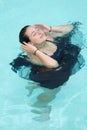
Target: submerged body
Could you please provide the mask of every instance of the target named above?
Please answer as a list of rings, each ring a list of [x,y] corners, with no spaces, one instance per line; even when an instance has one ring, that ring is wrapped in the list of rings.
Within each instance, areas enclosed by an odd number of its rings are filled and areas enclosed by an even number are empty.
[[[26,34],[30,36],[31,36],[30,39],[32,44],[30,45],[28,44],[22,45],[22,47],[27,53],[27,55],[21,55],[12,62],[11,65],[13,66],[12,69],[17,72],[19,72],[21,77],[26,79],[30,79],[36,82],[40,83],[41,86],[44,87],[52,89],[57,87],[61,85],[67,81],[71,75],[77,71],[77,68],[80,69],[80,67],[84,62],[84,61],[83,57],[79,54],[81,50],[81,46],[79,46],[79,42],[77,46],[73,44],[71,38],[72,40],[73,35],[77,35],[75,34],[76,29],[78,29],[77,24],[72,24],[73,26],[67,30],[69,32],[64,31],[62,34],[60,30],[56,35],[51,33],[52,34],[48,35],[49,38],[47,39],[46,35],[42,32],[35,32],[34,27],[32,32],[32,27],[27,29]],[[82,61],[82,63],[80,65],[79,60],[80,58]],[[35,39],[31,37],[34,35],[36,35]],[[35,34],[35,33],[39,33],[40,34]],[[28,34],[31,33],[32,35]],[[46,40],[45,41],[45,42],[42,41]],[[43,44],[40,43],[42,42]],[[30,67],[30,72],[29,70]],[[33,48],[32,46],[33,44]],[[33,54],[32,52],[33,50]],[[55,30],[56,32],[56,29]]]

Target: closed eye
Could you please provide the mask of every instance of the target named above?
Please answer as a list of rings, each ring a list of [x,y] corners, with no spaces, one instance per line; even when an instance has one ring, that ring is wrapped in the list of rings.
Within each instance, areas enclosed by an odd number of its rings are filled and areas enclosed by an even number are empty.
[[[36,32],[34,30],[31,35],[34,36],[36,35]]]

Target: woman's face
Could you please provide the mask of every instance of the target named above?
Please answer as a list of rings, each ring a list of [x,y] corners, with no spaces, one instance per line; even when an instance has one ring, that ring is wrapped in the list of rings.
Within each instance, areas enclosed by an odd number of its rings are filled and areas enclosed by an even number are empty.
[[[30,26],[26,29],[26,33],[25,33],[29,38],[31,42],[35,45],[37,45],[45,41],[47,38],[46,34],[41,30],[37,28],[34,26]]]

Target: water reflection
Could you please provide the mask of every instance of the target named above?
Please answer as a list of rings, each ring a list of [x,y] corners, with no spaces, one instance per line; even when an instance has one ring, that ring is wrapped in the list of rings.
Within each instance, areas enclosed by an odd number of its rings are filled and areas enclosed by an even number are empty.
[[[32,104],[31,106],[32,108],[31,112],[35,114],[37,116],[33,119],[39,121],[45,121],[50,119],[50,115],[52,107],[50,104],[51,101],[55,99],[57,93],[60,91],[61,87],[56,88],[54,89],[50,89],[41,87],[37,84],[32,82],[31,84],[29,83],[26,88],[28,89],[29,93],[28,95],[29,97],[33,95],[33,92],[34,90],[38,92],[38,88],[42,89],[43,92],[37,95],[36,99]]]

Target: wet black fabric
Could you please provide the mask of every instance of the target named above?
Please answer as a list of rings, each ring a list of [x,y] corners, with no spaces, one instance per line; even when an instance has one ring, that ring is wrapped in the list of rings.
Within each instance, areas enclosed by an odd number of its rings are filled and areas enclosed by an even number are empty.
[[[23,66],[29,67],[32,66],[32,63],[29,62],[27,58],[28,58],[27,55],[25,55],[19,54],[17,58],[13,59],[13,61],[9,64],[13,67],[10,68],[15,72],[17,73],[21,68]]]
[[[66,82],[69,78],[69,77],[72,73],[72,69],[77,61],[77,58],[79,53],[81,49],[78,46],[70,44],[67,44],[65,48],[63,50],[62,48],[60,52],[59,49],[60,51],[59,47],[56,52],[50,57],[52,57],[58,61],[58,63],[61,63],[62,62],[61,66],[48,72],[39,72],[39,73],[35,71],[31,71],[30,75],[29,76],[30,79],[34,81],[39,82],[41,86],[46,87],[52,89],[57,87],[61,85]]]
[[[48,72],[38,72],[40,73],[36,72],[31,72],[29,76],[30,79],[34,81],[39,82],[41,86],[52,89],[57,87],[61,85],[66,82],[69,78],[69,77],[71,74],[72,67],[73,67],[76,62],[76,59],[72,56],[67,54],[63,64],[59,67]]]

